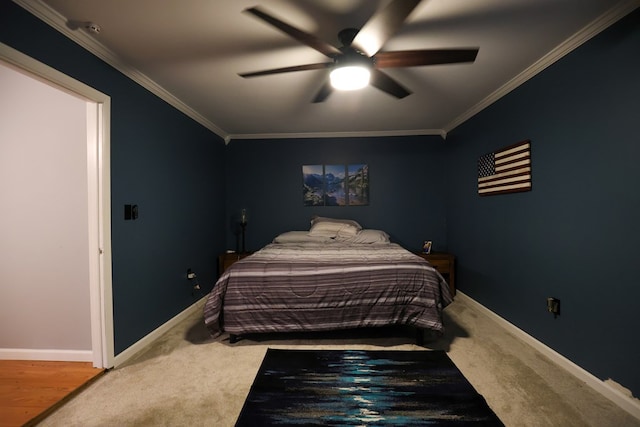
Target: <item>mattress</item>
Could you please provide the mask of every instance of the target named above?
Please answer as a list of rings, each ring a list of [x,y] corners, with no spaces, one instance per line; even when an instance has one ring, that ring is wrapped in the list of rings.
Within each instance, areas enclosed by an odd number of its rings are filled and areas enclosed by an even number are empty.
[[[453,301],[448,285],[442,276],[425,260],[394,243],[378,244],[357,244],[335,242],[271,243],[255,253],[235,263],[223,273],[207,298],[204,309],[205,324],[213,336],[218,336],[224,332],[235,335],[258,333],[305,331],[321,331],[394,325],[408,325],[443,333],[442,310]]]

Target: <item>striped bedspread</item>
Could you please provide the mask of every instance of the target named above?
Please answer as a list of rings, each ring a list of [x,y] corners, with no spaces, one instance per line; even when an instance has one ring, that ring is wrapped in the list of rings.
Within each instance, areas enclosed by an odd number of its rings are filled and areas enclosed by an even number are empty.
[[[307,331],[320,331],[393,325],[408,325],[443,333],[442,311],[452,300],[448,285],[439,273],[422,258],[393,243],[366,245],[337,243],[270,244],[252,255],[234,263],[219,279],[209,295],[204,308],[205,323],[214,337],[226,332],[236,335],[252,333]]]

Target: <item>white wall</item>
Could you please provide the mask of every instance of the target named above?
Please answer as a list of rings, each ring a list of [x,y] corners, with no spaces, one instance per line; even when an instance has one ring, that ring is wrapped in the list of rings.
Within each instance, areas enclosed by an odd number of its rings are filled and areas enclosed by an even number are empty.
[[[30,349],[91,350],[91,317],[90,313],[87,200],[87,135],[86,102],[0,64],[0,349]]]

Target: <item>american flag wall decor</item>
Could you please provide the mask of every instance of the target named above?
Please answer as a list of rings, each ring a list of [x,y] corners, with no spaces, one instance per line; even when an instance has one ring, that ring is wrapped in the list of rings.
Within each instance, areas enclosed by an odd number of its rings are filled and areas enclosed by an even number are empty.
[[[478,195],[483,196],[516,192],[531,191],[531,170],[530,141],[526,140],[516,144],[506,147],[495,152],[486,154],[478,159]]]

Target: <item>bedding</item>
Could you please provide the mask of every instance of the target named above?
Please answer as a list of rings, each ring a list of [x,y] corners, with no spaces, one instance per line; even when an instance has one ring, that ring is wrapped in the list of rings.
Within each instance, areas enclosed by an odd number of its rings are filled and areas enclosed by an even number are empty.
[[[452,300],[448,285],[439,273],[424,259],[389,241],[387,234],[379,230],[361,230],[355,236],[342,240],[337,237],[321,241],[305,232],[288,232],[276,237],[274,241],[255,253],[236,262],[223,273],[207,298],[204,309],[205,324],[214,337],[226,332],[233,336],[256,333],[307,331],[321,331],[394,325],[408,325],[443,333],[442,311]],[[359,243],[355,238],[364,232]]]
[[[312,227],[321,223],[343,224],[352,227],[356,228],[356,229],[361,231],[362,227],[357,221],[349,219],[333,218],[317,216],[317,215],[312,217],[311,222]]]
[[[289,231],[279,235],[274,238],[273,243],[279,243],[283,244],[290,243],[305,243],[309,242],[324,243],[330,243],[334,237],[317,235],[311,236],[308,231]]]
[[[311,221],[311,227],[309,231],[309,236],[323,236],[335,238],[339,236],[344,237],[352,237],[359,233],[363,228],[356,221],[343,219],[335,219],[315,216]]]
[[[345,243],[364,244],[374,244],[381,243],[383,244],[390,243],[390,236],[385,232],[381,230],[368,229],[364,229],[353,236],[345,237],[341,236],[337,236],[337,240],[341,241]]]
[[[309,242],[322,243],[330,243],[333,241],[339,241],[345,243],[370,244],[381,243],[390,243],[390,238],[388,234],[381,230],[367,229],[363,229],[354,235],[334,235],[330,236],[324,235],[311,234],[307,231],[289,231],[279,235],[274,238],[272,243],[279,243],[283,244],[290,243],[305,243]]]

